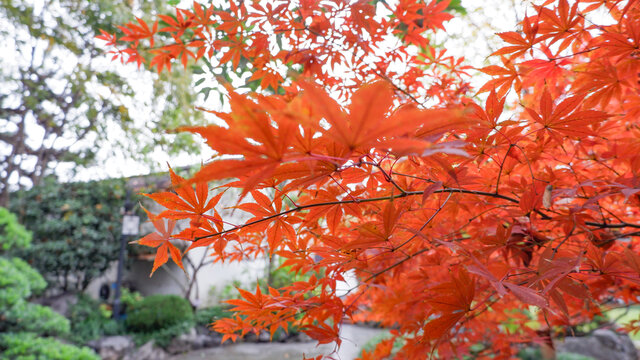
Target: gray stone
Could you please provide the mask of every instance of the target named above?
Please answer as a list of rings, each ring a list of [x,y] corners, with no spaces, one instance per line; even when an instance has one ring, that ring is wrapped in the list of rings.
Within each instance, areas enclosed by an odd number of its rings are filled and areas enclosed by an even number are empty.
[[[162,349],[156,346],[153,340],[151,340],[139,348],[131,352],[124,356],[123,360],[163,360],[168,358],[168,354]]]
[[[204,340],[204,347],[207,348],[216,347],[221,345],[222,336],[216,333],[211,333],[213,334],[204,335],[206,336],[206,340]]]
[[[242,338],[239,339],[243,342],[253,343],[258,341],[258,339],[257,335],[253,332],[246,333],[245,336]]]
[[[305,333],[301,332],[299,333],[298,334],[298,341],[301,342],[309,342],[313,341],[313,339]]]
[[[201,349],[207,347],[211,347],[219,345],[219,340],[209,335],[199,334],[195,329],[191,329],[189,333],[182,334],[177,337],[173,339],[167,348],[167,351],[172,354],[178,354],[187,352],[193,350]]]
[[[638,353],[633,343],[628,335],[618,333],[612,330],[606,329],[598,329],[588,336],[578,337],[568,337],[563,340],[556,340],[554,344],[557,353],[574,353],[592,357],[598,360],[609,360],[613,359],[620,360],[638,360]]]
[[[109,336],[90,343],[89,345],[94,348],[103,360],[119,360],[128,352],[134,349],[135,345],[131,337],[127,336]]]
[[[36,301],[35,302],[40,304],[44,306],[48,306],[58,313],[68,318],[70,314],[70,307],[76,304],[78,300],[77,294],[71,293],[66,293],[56,296],[52,297],[42,298]]]
[[[195,327],[197,334],[208,335],[212,332],[209,328],[204,326],[199,325]]]
[[[271,341],[271,337],[269,332],[265,331],[261,331],[258,336],[258,342],[269,342]]]

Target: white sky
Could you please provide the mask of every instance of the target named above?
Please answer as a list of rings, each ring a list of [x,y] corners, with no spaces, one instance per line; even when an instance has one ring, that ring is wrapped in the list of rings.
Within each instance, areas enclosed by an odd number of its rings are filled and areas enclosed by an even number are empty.
[[[463,0],[462,4],[468,11],[468,16],[461,18],[456,17],[446,24],[447,33],[436,34],[436,42],[441,42],[445,39],[448,53],[457,56],[465,56],[468,64],[477,67],[487,66],[486,57],[500,46],[501,41],[494,32],[513,31],[518,20],[522,18],[527,1],[505,0]],[[99,166],[80,170],[73,179],[69,178],[70,165],[57,167],[56,171],[63,180],[88,180],[124,176],[133,176],[150,172],[152,167],[118,155],[109,155],[104,152],[98,155],[103,159]],[[116,70],[127,77],[138,95],[136,102],[140,104],[148,103],[152,92],[152,74],[137,70],[136,66],[132,64],[125,66],[106,58],[99,61],[99,68]],[[156,169],[166,170],[167,161],[173,167],[196,164],[209,159],[212,153],[203,142],[201,155],[186,155],[178,157],[170,157],[162,151],[155,151],[151,156],[153,162],[157,164]],[[141,124],[148,120],[149,115],[144,106],[130,106],[130,116]],[[223,110],[217,96],[212,93],[206,104],[201,97],[198,105],[219,110]],[[115,125],[108,131],[108,136],[114,139],[125,135]],[[478,87],[487,79],[474,73],[472,85]],[[16,62],[7,58],[5,51],[5,56],[0,56],[3,66],[10,66]],[[7,47],[0,44],[0,50]],[[103,93],[106,89],[98,90]]]

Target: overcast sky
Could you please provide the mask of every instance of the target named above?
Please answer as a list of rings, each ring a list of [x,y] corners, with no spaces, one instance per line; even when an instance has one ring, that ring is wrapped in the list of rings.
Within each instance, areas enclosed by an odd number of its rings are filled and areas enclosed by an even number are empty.
[[[463,0],[462,4],[468,11],[468,16],[455,18],[446,24],[447,31],[436,35],[436,42],[441,42],[445,39],[448,52],[457,56],[465,56],[469,65],[476,67],[487,66],[487,56],[499,47],[501,41],[494,32],[514,30],[517,21],[524,15],[524,1],[506,0]],[[84,180],[101,179],[110,177],[131,176],[148,173],[153,169],[147,164],[143,164],[120,155],[112,156],[105,151],[100,155],[101,161],[99,166],[80,170],[74,178],[70,178],[70,165],[60,166],[55,170],[63,180]],[[109,58],[104,58],[98,62],[100,69],[115,69],[129,78],[137,93],[136,104],[147,103],[152,92],[152,75],[147,72],[139,71],[135,65],[122,65],[118,62],[111,62]],[[176,157],[169,157],[161,151],[156,151],[151,156],[157,168],[166,170],[167,161],[174,167],[196,164],[207,160],[213,154],[203,143],[202,154]],[[130,106],[132,118],[143,124],[149,115],[144,106]],[[210,96],[206,103],[201,97],[198,105],[218,110],[225,110],[220,103],[217,96]],[[4,50],[0,57],[5,70],[15,66],[17,59]],[[114,125],[107,134],[114,139],[125,135]],[[473,85],[478,86],[487,78],[480,76],[474,76]],[[0,50],[12,48],[6,45],[0,45]],[[72,66],[72,64],[61,64],[61,66]]]

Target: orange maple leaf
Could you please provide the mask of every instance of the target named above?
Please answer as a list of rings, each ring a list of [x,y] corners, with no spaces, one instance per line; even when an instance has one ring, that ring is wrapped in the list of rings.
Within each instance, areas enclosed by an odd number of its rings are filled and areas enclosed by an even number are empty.
[[[544,131],[551,135],[555,140],[561,142],[560,135],[575,137],[590,136],[596,135],[589,126],[605,120],[609,117],[605,112],[592,110],[577,110],[583,100],[580,96],[573,96],[564,100],[554,107],[554,102],[548,90],[549,89],[545,89],[540,100],[540,107],[538,112],[530,108],[525,108],[534,121],[543,126],[539,131]]]
[[[164,218],[159,217],[147,212],[148,215],[154,226],[157,231],[149,234],[138,240],[131,242],[151,247],[157,248],[153,266],[150,276],[151,277],[155,271],[157,269],[168,261],[169,254],[175,263],[184,271],[185,271],[182,261],[182,256],[180,251],[176,246],[171,243],[172,235],[176,222],[175,220],[169,219],[165,222]]]
[[[217,217],[204,214],[216,206],[224,192],[222,192],[210,199],[208,195],[209,192],[207,182],[196,182],[195,189],[191,186],[187,184],[187,180],[177,175],[171,168],[169,169],[172,185],[175,192],[161,192],[145,195],[168,209],[157,215],[160,217],[170,219],[191,219],[191,227],[198,227],[203,218],[216,222],[221,220]]]

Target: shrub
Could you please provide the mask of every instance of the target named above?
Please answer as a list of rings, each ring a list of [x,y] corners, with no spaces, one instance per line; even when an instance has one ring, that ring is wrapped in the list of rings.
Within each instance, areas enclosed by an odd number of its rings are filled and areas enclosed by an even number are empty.
[[[102,303],[83,295],[78,297],[78,302],[71,307],[69,315],[71,322],[71,332],[68,339],[76,343],[84,343],[105,336],[125,334],[124,324],[111,318],[109,311],[102,311],[101,307]]]
[[[121,302],[124,307],[125,311],[129,308],[134,308],[140,304],[144,299],[142,295],[138,292],[134,291],[133,292],[126,288],[122,288],[121,297]]]
[[[135,332],[150,332],[165,328],[169,328],[175,325],[186,322],[193,323],[194,315],[190,303],[185,299],[176,295],[153,295],[143,299],[142,301],[130,309],[127,313],[126,322],[127,328]]]
[[[21,191],[12,196],[10,206],[16,213],[20,221],[32,231],[33,235],[32,247],[18,252],[19,256],[25,259],[47,278],[53,286],[57,286],[65,290],[71,289],[84,290],[91,280],[100,275],[108,268],[111,262],[117,260],[122,218],[120,210],[124,204],[126,191],[124,179],[119,179],[81,183],[60,183],[48,177],[42,184],[27,191]],[[139,199],[136,194],[131,200],[135,202]]]
[[[70,325],[68,320],[47,307],[27,302],[28,298],[46,288],[46,282],[38,272],[21,259],[8,257],[7,252],[19,247],[28,247],[30,240],[30,234],[21,225],[16,222],[16,217],[7,215],[6,209],[0,208],[0,279],[0,359],[64,360],[69,359],[88,360],[99,359],[92,350],[63,344],[54,338],[39,336],[46,335],[66,335],[69,331]],[[26,234],[26,238],[18,238]]]
[[[166,348],[171,342],[175,338],[180,335],[188,332],[192,329],[194,324],[192,320],[186,320],[167,327],[161,328],[157,330],[145,332],[141,332],[133,334],[136,345],[141,345],[146,343],[152,339],[156,345]]]
[[[6,324],[8,324],[8,330],[24,331],[37,333],[43,335],[65,335],[69,333],[70,329],[70,325],[69,320],[54,311],[48,307],[36,304],[24,302],[20,302],[12,307],[4,314]]]
[[[23,226],[19,224],[14,214],[13,214],[4,208],[0,207],[0,251],[7,251],[12,248],[26,248],[29,244],[31,240],[31,234]]]
[[[195,313],[195,321],[197,325],[205,326],[207,327],[214,321],[224,318],[230,317],[233,315],[229,310],[229,306],[215,306],[199,309]]]
[[[4,350],[0,355],[3,360],[71,360],[100,360],[100,357],[87,347],[78,347],[71,345],[63,344],[52,338],[46,338],[38,337],[32,333],[9,333],[0,335],[0,350]]]
[[[28,298],[34,294],[42,290],[46,287],[46,282],[38,273],[22,260],[17,258],[8,258],[0,256],[0,309],[11,306],[24,299]]]
[[[298,281],[307,281],[311,275],[310,273],[303,273],[299,271],[294,271],[291,266],[283,266],[285,259],[283,258],[278,258],[273,260],[276,267],[275,269],[268,269],[269,272],[266,278],[258,279],[258,283],[263,291],[268,292],[268,286],[278,289],[284,287],[289,286]]]

